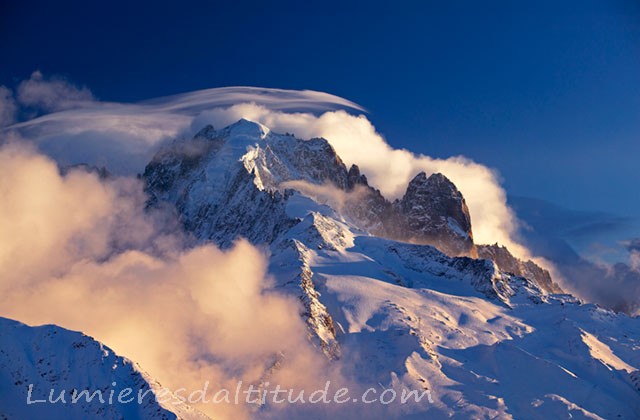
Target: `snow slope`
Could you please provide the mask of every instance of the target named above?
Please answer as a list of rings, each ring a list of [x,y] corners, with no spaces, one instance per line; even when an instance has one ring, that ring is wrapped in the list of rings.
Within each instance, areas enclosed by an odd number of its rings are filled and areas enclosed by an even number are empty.
[[[118,356],[109,348],[87,336],[52,325],[32,327],[4,318],[0,318],[0,419],[85,419],[90,418],[125,419],[206,419],[207,417],[183,403],[174,396],[163,391],[161,385],[146,374],[134,362]],[[80,393],[86,389],[90,395]],[[77,402],[71,402],[74,394]]]
[[[360,383],[380,384],[398,390],[422,387],[431,390],[434,402],[421,407],[406,407],[408,413],[420,418],[427,413],[430,418],[508,417],[527,418],[636,418],[640,412],[640,395],[632,380],[640,365],[640,323],[636,319],[584,304],[567,295],[544,295],[530,283],[514,277],[503,277],[508,293],[500,293],[500,286],[490,287],[491,273],[466,266],[458,266],[446,256],[434,256],[435,250],[407,251],[405,245],[368,237],[355,237],[354,246],[342,252],[324,249],[311,252],[310,267],[322,301],[333,318],[344,364],[352,367],[352,373]]]

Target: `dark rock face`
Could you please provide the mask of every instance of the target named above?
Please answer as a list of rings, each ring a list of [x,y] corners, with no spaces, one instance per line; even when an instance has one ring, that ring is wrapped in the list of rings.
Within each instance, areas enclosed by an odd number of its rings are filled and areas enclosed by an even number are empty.
[[[457,256],[463,255],[476,256],[473,240],[469,211],[463,196],[453,183],[442,174],[436,173],[428,177],[422,171],[410,182],[403,198],[394,204],[395,216],[388,228],[390,236],[414,243],[431,244],[448,255]]]
[[[432,245],[450,256],[466,256],[477,257],[473,239],[469,211],[462,195],[452,182],[447,179],[444,175],[437,173],[427,177],[423,171],[411,181],[403,198],[391,203],[382,196],[380,192],[369,186],[365,176],[360,174],[355,164],[349,171],[349,185],[355,196],[345,208],[346,213],[363,229],[375,235],[411,243]]]
[[[550,293],[565,293],[557,284],[553,282],[549,272],[536,264],[532,261],[523,261],[513,256],[506,247],[495,244],[493,245],[479,245],[477,248],[479,258],[488,259],[494,261],[500,270],[506,272],[513,274],[520,277],[524,277],[532,281],[540,288]]]
[[[430,225],[437,229],[441,226],[444,218],[453,219],[461,230],[467,234],[471,233],[471,223],[468,208],[462,195],[452,182],[442,174],[436,173],[427,178],[424,172],[420,172],[409,184],[405,195],[400,203],[402,212],[407,215],[409,226],[416,226],[419,230],[423,230]],[[430,216],[425,217],[424,212]]]
[[[368,186],[368,182],[366,176],[360,173],[360,170],[358,166],[354,164],[350,168],[347,175],[347,187],[350,191],[354,189],[357,185]]]

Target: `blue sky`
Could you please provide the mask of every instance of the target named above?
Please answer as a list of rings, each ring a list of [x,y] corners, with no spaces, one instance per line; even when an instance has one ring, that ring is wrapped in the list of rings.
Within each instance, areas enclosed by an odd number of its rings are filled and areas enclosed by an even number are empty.
[[[640,4],[631,1],[493,2],[445,2],[404,2],[387,6],[364,1],[347,5],[325,2],[161,2],[133,5],[122,2],[50,2],[16,1],[0,5],[0,85],[14,86],[37,69],[46,74],[60,74],[89,87],[100,100],[133,101],[205,88],[240,85],[319,90],[345,97],[369,109],[371,120],[392,145],[439,157],[463,154],[499,170],[509,194],[542,198],[572,209],[603,210],[630,216],[640,215],[638,158],[640,154]]]

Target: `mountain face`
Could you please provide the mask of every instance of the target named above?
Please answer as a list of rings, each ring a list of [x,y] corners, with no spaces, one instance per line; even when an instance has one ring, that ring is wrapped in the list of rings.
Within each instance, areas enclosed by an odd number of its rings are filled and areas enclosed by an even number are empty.
[[[400,392],[407,390],[429,391],[430,399],[418,403],[358,406],[358,413],[368,418],[636,418],[640,410],[640,320],[583,303],[571,295],[563,294],[547,273],[530,261],[520,261],[499,245],[474,245],[471,219],[462,194],[444,175],[420,173],[410,182],[403,197],[392,202],[371,186],[355,164],[348,169],[326,139],[300,140],[291,135],[280,135],[257,123],[242,120],[219,131],[208,125],[192,139],[178,140],[158,153],[143,173],[150,206],[168,207],[176,212],[184,228],[198,240],[228,247],[240,236],[269,249],[269,270],[277,290],[298,297],[309,340],[317,347],[317,357],[332,361],[355,386]],[[74,362],[89,357],[80,352],[68,354],[71,371],[82,369]],[[31,366],[27,347],[10,352],[21,356],[19,365]],[[106,375],[100,358],[92,358],[90,364],[99,370],[88,375]],[[350,417],[336,408],[337,419]],[[318,418],[312,413],[291,418]],[[19,343],[30,343],[25,337],[15,337]],[[38,377],[39,373],[30,370],[26,377]],[[51,352],[58,344],[42,345]],[[286,354],[278,363],[287,363]]]
[[[246,120],[242,120],[218,132],[211,126],[204,127],[192,140],[178,141],[156,155],[144,172],[152,205],[161,202],[174,203],[186,230],[192,232],[200,239],[212,240],[224,247],[230,245],[235,237],[243,236],[255,243],[269,243],[297,222],[285,214],[284,209],[292,188],[330,186],[341,194],[339,209],[343,217],[347,217],[356,227],[375,235],[416,243],[431,244],[450,255],[476,255],[468,209],[462,195],[443,174],[434,174],[428,177],[423,173],[418,174],[409,184],[403,199],[390,203],[376,190],[369,186],[366,178],[355,164],[348,170],[326,139],[299,140],[292,136],[271,133],[268,128]]]
[[[192,141],[175,142],[169,149],[161,151],[146,168],[144,173],[151,199],[151,204],[166,202],[174,205],[186,230],[202,240],[213,241],[223,247],[229,247],[237,237],[244,237],[255,243],[271,242],[279,234],[291,226],[292,221],[284,212],[285,195],[272,186],[277,182],[270,171],[260,171],[266,164],[266,160],[273,157],[273,152],[255,146],[255,141],[264,139],[269,134],[266,128],[243,120],[218,133],[210,125],[198,133]],[[276,144],[289,152],[291,140],[281,136],[282,144]],[[287,176],[277,172],[279,167],[284,171],[289,168],[276,161],[273,174]]]
[[[348,169],[326,139],[301,140],[289,135],[280,135],[259,124],[245,120],[240,121],[219,131],[210,126],[204,127],[192,140],[181,140],[160,151],[146,167],[144,173],[151,206],[166,203],[175,207],[186,230],[193,233],[199,240],[211,240],[223,247],[229,247],[237,237],[244,237],[256,244],[271,243],[298,222],[285,211],[290,197],[296,190],[330,205],[355,228],[372,235],[413,243],[431,245],[448,255],[478,257],[478,251],[474,243],[470,215],[463,196],[453,183],[442,174],[437,173],[427,177],[424,172],[417,174],[401,199],[390,202],[377,190],[368,185],[368,181],[355,164]],[[556,293],[561,290],[546,288],[550,285],[548,273],[531,262],[518,262],[512,257],[492,258],[497,252],[485,252],[484,258],[492,259],[503,269],[518,275],[525,275],[545,290]],[[524,270],[511,270],[520,263]]]
[[[118,356],[110,349],[89,337],[82,334],[51,325],[32,327],[4,318],[0,318],[0,335],[2,342],[0,350],[0,419],[29,419],[46,418],[57,419],[117,418],[136,419],[207,419],[203,415],[175,398],[166,398],[166,408],[158,403],[156,396],[162,388],[133,362]],[[124,390],[122,396],[118,404],[118,398]]]
[[[422,171],[410,182],[402,199],[394,204],[396,211],[396,220],[400,220],[398,229],[389,236],[410,242],[432,244],[448,255],[465,255],[478,256],[474,246],[469,212],[463,196],[451,181],[439,172],[428,177]]]

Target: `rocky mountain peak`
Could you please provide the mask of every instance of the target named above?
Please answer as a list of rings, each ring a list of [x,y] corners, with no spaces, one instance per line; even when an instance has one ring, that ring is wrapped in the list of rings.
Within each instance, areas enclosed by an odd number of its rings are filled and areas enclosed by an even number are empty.
[[[222,135],[226,137],[235,138],[242,137],[246,137],[254,139],[264,139],[270,132],[269,128],[259,123],[242,118],[240,120],[224,129]]]
[[[347,181],[349,190],[353,189],[356,185],[368,186],[368,181],[365,175],[361,173],[359,168],[357,165],[353,164],[350,168],[347,175]]]
[[[243,119],[219,131],[210,125],[203,127],[192,139],[176,141],[158,153],[146,168],[144,175],[151,198],[149,203],[167,202],[174,205],[185,228],[202,240],[212,240],[224,247],[230,245],[238,235],[257,243],[269,242],[298,222],[288,214],[287,208],[292,189],[296,189],[292,181],[321,186],[329,185],[348,193],[340,209],[334,209],[359,229],[374,235],[407,242],[432,245],[448,255],[477,257],[477,250],[474,244],[469,211],[462,194],[444,174],[420,172],[410,181],[403,197],[391,204],[378,190],[371,187],[357,165],[346,166],[329,142],[323,138],[302,140],[290,135],[279,135],[258,123]],[[538,272],[528,265],[529,270],[512,270],[516,274]],[[499,259],[495,251],[490,259]],[[548,285],[545,275],[543,280],[542,286]]]
[[[202,138],[211,139],[215,137],[216,133],[216,131],[213,125],[209,124],[208,124],[195,134],[194,138]]]
[[[221,245],[232,243],[234,238],[226,238],[221,232],[241,234],[255,241],[275,239],[276,231],[295,222],[287,217],[284,190],[291,187],[291,180],[320,185],[331,185],[345,192],[355,192],[348,200],[342,211],[357,227],[374,235],[433,246],[450,255],[475,256],[469,211],[462,195],[453,183],[443,175],[438,173],[427,176],[424,172],[418,173],[409,184],[403,199],[392,204],[370,185],[356,164],[348,169],[329,142],[323,138],[301,140],[289,135],[281,135],[256,122],[243,119],[217,132],[210,124],[203,128],[193,139],[176,142],[170,147],[158,153],[144,172],[152,202],[163,201],[174,202],[184,225],[202,239],[214,239]],[[244,219],[243,214],[261,215],[256,219]],[[272,209],[274,214],[265,214],[265,209]],[[234,225],[244,220],[242,228]],[[267,226],[257,226],[260,219]]]
[[[453,213],[457,213],[455,218],[459,223],[461,228],[466,231],[471,230],[471,223],[463,196],[457,188],[447,177],[440,173],[435,173],[428,177],[424,172],[420,172],[410,181],[404,196],[401,201],[401,205],[405,211],[410,211],[415,206],[427,206],[432,207],[437,206],[441,213],[448,213],[449,209]]]
[[[469,211],[463,196],[453,183],[445,176],[439,173],[435,173],[428,177],[424,172],[419,172],[410,182],[402,199],[395,204],[401,217],[405,219],[405,225],[398,234],[411,242],[426,243],[434,245],[446,253],[452,255],[468,255],[475,256],[475,252]]]

